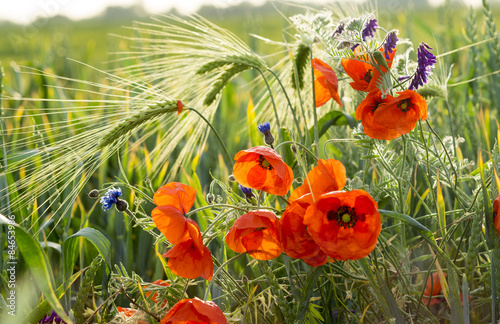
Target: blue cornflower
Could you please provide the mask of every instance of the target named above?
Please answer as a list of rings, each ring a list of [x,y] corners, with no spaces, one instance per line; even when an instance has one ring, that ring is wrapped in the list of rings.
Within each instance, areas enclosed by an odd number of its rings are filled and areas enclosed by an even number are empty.
[[[65,323],[55,311],[52,311],[51,315],[45,315],[39,322],[39,324],[43,324],[48,323],[52,324],[53,323]]]
[[[376,19],[370,19],[362,31],[362,37],[363,41],[366,41],[366,38],[369,37],[373,37],[376,30],[374,29],[379,26]]]
[[[117,203],[118,202],[118,198],[122,195],[121,189],[112,187],[107,191],[105,196],[101,197],[100,201],[102,205],[103,210],[105,211],[111,208],[112,205]]]
[[[249,188],[245,187],[240,184],[238,184],[239,189],[243,192],[248,202],[250,199],[254,197],[254,195],[251,188]]]
[[[272,147],[275,139],[274,140],[274,136],[271,134],[270,129],[271,127],[269,122],[265,122],[257,126],[258,130],[262,133],[264,134],[264,139],[265,143]]]
[[[257,126],[258,130],[264,134],[267,134],[265,133],[270,132],[270,127],[271,127],[269,122],[264,122]]]
[[[398,40],[396,31],[393,31],[388,34],[385,42],[383,46],[386,59],[388,60],[390,59],[389,54],[390,53],[392,54],[394,49],[396,48],[397,42]]]
[[[239,189],[245,194],[245,196],[252,194],[252,189],[250,188],[245,187],[240,184],[238,184]]]
[[[427,83],[429,77],[431,73],[431,69],[437,61],[436,57],[432,53],[427,50],[429,49],[433,49],[426,44],[422,42],[419,46],[417,52],[417,60],[418,66],[410,85],[408,90],[415,90],[426,83]]]

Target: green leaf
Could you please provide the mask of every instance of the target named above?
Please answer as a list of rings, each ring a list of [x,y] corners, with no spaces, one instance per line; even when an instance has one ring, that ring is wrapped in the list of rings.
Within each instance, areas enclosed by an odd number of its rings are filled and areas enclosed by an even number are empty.
[[[51,311],[51,306],[46,299],[40,303],[23,319],[23,323],[38,323],[42,317]],[[60,299],[82,273],[84,270],[80,270],[69,278],[66,282],[60,285],[55,292],[58,298]]]
[[[329,127],[334,126],[339,126],[348,125],[352,128],[354,128],[356,124],[354,118],[350,115],[341,111],[330,111],[322,117],[320,119],[318,122],[319,137],[326,133]],[[314,138],[314,127],[310,127],[309,132],[310,138]]]
[[[57,295],[54,290],[55,283],[52,269],[47,257],[39,243],[24,229],[11,221],[4,216],[0,214],[0,224],[8,225],[9,230],[15,229],[15,238],[17,246],[33,276],[35,282],[54,311],[67,323],[73,323],[66,314],[66,312],[61,304]]]
[[[78,244],[81,238],[85,238],[94,246],[105,261],[109,269],[111,269],[110,242],[102,233],[92,228],[84,228],[66,239],[63,244],[63,271],[64,279],[69,278],[73,267],[79,254],[79,246]]]

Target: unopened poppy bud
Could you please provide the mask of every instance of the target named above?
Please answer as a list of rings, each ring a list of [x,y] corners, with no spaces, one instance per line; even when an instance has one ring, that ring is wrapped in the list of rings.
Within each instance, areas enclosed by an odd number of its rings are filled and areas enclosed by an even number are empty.
[[[264,134],[264,140],[266,144],[272,147],[272,144],[273,146],[275,140],[273,135],[271,134],[270,129],[270,123],[268,122],[266,122],[259,125],[258,126],[258,130],[262,133]]]
[[[228,180],[232,182],[235,182],[236,181],[234,175],[230,174],[232,175],[229,175]]]
[[[375,51],[373,54],[374,57],[378,64],[383,67],[387,69],[389,69],[386,59],[384,56],[384,53],[379,51]]]
[[[215,198],[215,197],[212,193],[208,193],[206,196],[206,199],[207,203],[212,204],[214,202]]]
[[[151,180],[148,178],[145,179],[145,184],[149,186],[150,184],[151,186]]]
[[[96,189],[94,189],[90,191],[88,195],[90,198],[97,199],[99,196],[100,195],[98,190]]]
[[[248,278],[245,276],[242,277],[242,282],[246,285],[248,282]]]
[[[120,212],[125,212],[128,208],[128,203],[124,200],[118,199],[116,203],[116,209]]]
[[[295,154],[297,154],[297,149],[295,145],[293,143],[290,148],[291,148],[291,151]]]

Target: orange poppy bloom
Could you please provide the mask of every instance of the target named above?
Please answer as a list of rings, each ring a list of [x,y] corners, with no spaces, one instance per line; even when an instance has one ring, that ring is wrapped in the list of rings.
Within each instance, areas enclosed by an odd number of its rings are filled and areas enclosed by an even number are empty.
[[[210,301],[204,301],[196,297],[192,299],[183,299],[173,306],[161,321],[161,324],[196,324],[200,323],[209,324],[227,324],[227,321],[223,313],[215,303]]]
[[[428,278],[424,292],[424,296],[428,296],[426,297],[422,297],[422,302],[426,305],[432,305],[436,304],[440,302],[440,298],[436,297],[432,297],[438,295],[441,293],[442,288],[438,272],[436,272],[431,275],[433,276]],[[446,273],[444,273],[445,278],[446,277]]]
[[[264,260],[274,259],[280,255],[283,250],[280,238],[280,225],[278,220],[274,213],[264,210],[255,210],[243,215],[237,219],[229,231],[225,239],[229,248],[238,253],[247,253],[255,259]]]
[[[273,149],[263,146],[259,146],[238,152],[235,156],[236,161],[233,168],[233,175],[238,183],[245,187],[252,188],[258,190],[262,190],[268,193],[281,196],[286,194],[290,188],[294,177],[291,168],[283,162],[282,158]]]
[[[378,205],[368,193],[363,190],[355,190],[348,192],[330,192],[322,195],[312,204],[307,209],[304,219],[304,225],[308,226],[307,230],[313,239],[327,255],[337,260],[355,260],[360,259],[366,256],[375,248],[381,228],[380,215],[378,211]]]
[[[191,238],[176,245],[163,255],[163,257],[168,258],[168,266],[173,273],[181,277],[189,279],[194,279],[200,277],[202,277],[207,280],[211,280],[213,273],[213,263],[211,254],[207,247],[202,244],[200,245],[198,240],[197,240]]]
[[[180,183],[176,182],[172,182],[163,186],[157,190],[153,197],[154,203],[158,206],[171,206],[176,208],[184,215],[190,210],[194,203],[196,196],[196,190],[190,186]]]
[[[199,232],[198,225],[192,220],[184,216],[184,215],[180,210],[175,207],[169,206],[161,206],[154,208],[151,215],[154,223],[157,227],[172,244],[177,244],[190,238],[197,236],[196,232]]]
[[[412,90],[406,90],[401,92],[396,92],[400,95],[388,102],[380,104],[374,113],[374,121],[383,126],[389,128],[394,129],[401,135],[406,134],[415,128],[416,124],[419,119],[423,120],[427,119],[427,104],[424,98],[416,92]]]
[[[121,315],[127,319],[128,319],[137,314],[138,311],[134,309],[128,308],[124,308],[117,306],[117,309],[120,315]],[[144,320],[144,317],[142,313],[139,313],[139,317],[138,315],[137,318],[134,319],[137,321],[137,324],[148,324],[148,321],[140,320],[139,319],[139,318],[143,318]]]
[[[196,231],[199,232],[197,224],[192,220],[185,217],[185,215],[193,206],[196,195],[196,190],[190,186],[175,182],[171,182],[157,190],[152,200],[159,206],[153,209],[151,216],[154,222],[157,227],[172,244],[177,244],[187,239],[192,236],[196,236]],[[188,231],[192,231],[191,235]]]
[[[337,77],[333,69],[328,65],[320,59],[315,58],[312,60],[312,64],[315,78],[314,84],[315,88],[315,99],[316,107],[319,107],[325,104],[331,99],[334,99],[342,108],[342,104],[338,92],[338,82]]]
[[[289,201],[291,203],[300,197],[311,192],[311,188],[315,198],[326,192],[341,190],[345,185],[346,181],[346,172],[345,168],[341,162],[334,159],[326,159],[328,160],[318,159],[318,165],[308,172],[307,177],[304,181],[304,184],[294,190],[290,196]],[[307,178],[309,182],[308,184]]]
[[[342,59],[341,63],[344,68],[344,71],[354,80],[350,84],[353,89],[361,91],[369,92],[376,88],[376,85],[380,77],[380,72],[374,67],[379,65],[373,61],[365,54],[363,55],[355,55],[355,59]],[[388,67],[391,67],[396,50],[394,48],[393,53],[389,53],[389,60],[386,60]],[[381,71],[385,73],[388,70],[380,65]],[[354,53],[357,54],[357,48]],[[383,51],[382,47],[380,51]]]
[[[356,111],[356,118],[361,121],[363,128],[365,134],[370,137],[375,139],[386,140],[394,139],[400,136],[400,133],[393,128],[389,128],[375,121],[374,114],[381,104],[389,102],[395,98],[389,95],[384,99],[381,98],[381,94],[379,90],[374,90],[368,94],[366,98],[357,106]]]
[[[146,298],[149,298],[151,295],[151,298],[150,298],[154,303],[158,304],[159,300],[158,299],[159,293],[157,292],[153,292],[149,291],[145,293]],[[159,280],[154,281],[152,284],[160,286],[164,286],[166,287],[171,285],[167,282],[169,281],[159,279]],[[163,300],[160,306],[162,308],[166,305],[167,301],[168,300]],[[149,286],[150,285],[144,285],[145,288]]]
[[[493,205],[494,209],[494,226],[496,227],[499,237],[500,235],[500,196],[498,196],[494,201]]]
[[[297,200],[287,207],[287,208],[280,219],[282,244],[284,252],[290,257],[298,259],[302,259],[307,263],[313,263],[315,267],[326,263],[327,259],[326,255],[311,237],[307,231],[307,227],[303,224],[303,220],[306,210]]]

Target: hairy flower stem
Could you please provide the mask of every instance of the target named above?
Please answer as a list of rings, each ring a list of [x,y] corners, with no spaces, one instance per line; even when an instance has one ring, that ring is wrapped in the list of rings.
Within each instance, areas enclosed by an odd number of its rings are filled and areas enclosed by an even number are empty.
[[[282,83],[278,76],[270,69],[267,69],[276,79],[281,87],[286,98],[291,112],[294,119],[295,124],[299,135],[299,138],[303,139],[302,136],[302,134],[299,123],[296,116],[296,111],[293,107],[290,100],[285,88]]]
[[[312,156],[315,160],[316,161],[318,161],[318,157],[305,146],[303,144],[293,141],[284,141],[286,142],[282,142],[276,146],[276,149],[282,145],[287,144],[292,144],[298,146],[300,146],[302,148]]]
[[[214,278],[218,275],[221,270],[223,270],[226,265],[242,256],[246,254],[247,253],[241,253],[229,259],[219,266],[213,275],[212,280],[210,280],[209,284],[205,291],[205,294],[203,300],[206,301],[207,301],[208,296],[212,286],[215,281]]]
[[[315,150],[316,156],[319,156],[319,137],[318,122],[318,118],[316,108],[315,97],[314,72],[314,68],[311,63],[312,88],[312,105],[314,124],[314,136]],[[309,48],[311,57],[312,59],[313,55],[312,45]]]
[[[452,135],[453,145],[453,154],[456,158],[456,148],[457,150],[456,143],[455,134],[453,125],[451,111],[449,103],[450,102],[446,99],[445,101],[450,121],[450,127]],[[456,177],[455,180],[455,190],[457,189],[458,177]]]
[[[295,318],[289,302],[288,303],[281,287],[280,286],[275,274],[269,266],[267,261],[258,260],[258,264],[260,269],[264,275],[266,281],[270,286],[273,293],[276,298],[277,306],[281,311],[285,319],[285,323],[294,323]]]
[[[400,212],[405,215],[405,198],[403,194],[402,183],[403,175],[405,164],[407,152],[406,137],[406,135],[402,135],[403,147],[403,153],[400,170],[399,171],[398,185],[400,202],[401,207],[400,208]],[[406,243],[405,226],[404,222],[400,221],[401,237],[402,242],[402,246],[406,247]]]
[[[281,126],[277,110],[273,95],[269,84],[264,74],[261,69],[257,69],[261,75],[265,83],[269,93],[270,98],[272,103],[276,121],[276,125],[277,125],[279,130],[278,133],[279,138],[279,142],[281,142],[283,141],[283,137],[282,133]]]
[[[3,117],[4,112],[2,106],[3,84],[4,71],[2,66],[0,66],[0,136],[1,140],[2,160],[2,167],[1,171],[4,175],[0,175],[0,211],[4,212],[8,217],[10,214],[10,202],[9,197],[8,182],[6,176],[8,162],[7,157],[5,142],[5,127]],[[0,233],[0,240],[1,238],[1,231]]]
[[[230,155],[227,148],[218,132],[217,131],[208,119],[205,118],[200,112],[193,108],[186,108],[184,109],[193,111],[201,117],[208,125],[214,133],[218,140],[224,152],[228,168],[232,171],[233,160]]]

